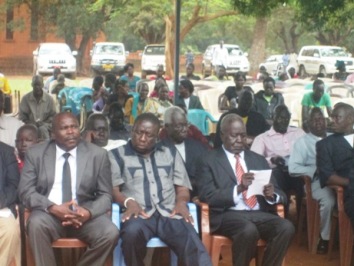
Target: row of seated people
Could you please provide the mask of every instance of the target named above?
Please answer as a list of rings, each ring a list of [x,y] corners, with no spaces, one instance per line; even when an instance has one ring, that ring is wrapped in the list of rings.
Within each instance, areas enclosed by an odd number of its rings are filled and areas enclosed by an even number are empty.
[[[112,198],[111,192],[113,187],[113,200],[125,207],[121,232],[123,254],[127,265],[143,265],[142,260],[146,253],[146,243],[152,236],[157,235],[172,248],[185,265],[211,265],[209,257],[191,224],[192,221],[186,203],[190,198],[189,193],[193,185],[200,198],[210,204],[212,212],[212,227],[214,231],[234,239],[233,257],[234,265],[246,265],[254,255],[257,240],[261,237],[269,242],[264,261],[265,265],[281,265],[294,232],[293,225],[288,221],[269,213],[276,203],[286,203],[286,197],[274,181],[264,187],[264,196],[258,196],[249,203],[244,193],[252,182],[253,174],[248,173],[248,169],[264,169],[268,168],[265,158],[245,149],[246,130],[242,120],[239,116],[232,114],[224,119],[221,125],[224,146],[206,155],[206,146],[203,150],[204,156],[198,155],[194,159],[198,161],[186,169],[190,143],[181,143],[180,137],[188,134],[186,116],[183,110],[173,106],[166,116],[165,125],[169,138],[162,142],[157,141],[160,125],[158,118],[150,113],[140,115],[135,121],[132,131],[131,140],[125,145],[110,151],[108,157],[105,151],[81,139],[77,119],[70,113],[60,113],[54,117],[52,139],[32,146],[27,152],[18,189],[20,202],[31,211],[27,226],[27,232],[37,265],[55,265],[51,242],[63,236],[76,237],[88,243],[90,247],[84,254],[79,265],[101,265],[117,243],[118,231],[105,215],[110,206]],[[5,178],[11,179],[12,195],[16,198],[16,190],[18,179],[18,168],[12,164],[12,171],[6,173]],[[108,132],[108,121],[106,120],[105,129],[92,129],[91,141],[99,139],[92,136],[95,132]],[[12,149],[4,144],[8,158],[15,158]],[[238,242],[248,239],[247,245],[239,249]],[[241,154],[241,159],[233,157],[228,159],[231,154]],[[215,174],[219,171],[227,171],[227,175]],[[93,114],[93,119],[103,115]],[[222,165],[214,164],[221,159]],[[195,178],[189,176],[194,170]]]

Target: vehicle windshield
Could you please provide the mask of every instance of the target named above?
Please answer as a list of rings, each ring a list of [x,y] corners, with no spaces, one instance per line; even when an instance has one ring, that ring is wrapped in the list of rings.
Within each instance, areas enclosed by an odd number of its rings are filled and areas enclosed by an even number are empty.
[[[165,47],[163,46],[148,46],[145,50],[144,54],[145,53],[147,55],[164,55],[165,53]]]
[[[39,55],[46,55],[51,54],[60,55],[71,54],[71,51],[69,47],[65,45],[61,46],[52,45],[48,46],[41,46],[39,50]]]
[[[104,54],[110,54],[119,55],[123,55],[123,47],[120,45],[116,45],[108,44],[106,45],[96,45],[94,49],[94,54],[99,54],[97,55]]]
[[[348,55],[345,51],[344,49],[340,48],[323,48],[325,49],[321,49],[321,55],[324,57],[347,57]]]
[[[229,55],[239,56],[242,55],[242,52],[239,47],[226,47],[228,51]]]

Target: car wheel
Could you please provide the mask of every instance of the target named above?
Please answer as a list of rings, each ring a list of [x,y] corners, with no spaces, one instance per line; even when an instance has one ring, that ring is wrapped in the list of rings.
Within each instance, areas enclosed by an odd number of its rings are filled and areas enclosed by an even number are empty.
[[[302,64],[299,69],[299,74],[301,78],[302,76],[302,78],[306,76],[306,71],[304,66]]]
[[[324,66],[320,66],[319,73],[323,74],[325,78],[326,76],[327,78],[327,73],[325,67]]]

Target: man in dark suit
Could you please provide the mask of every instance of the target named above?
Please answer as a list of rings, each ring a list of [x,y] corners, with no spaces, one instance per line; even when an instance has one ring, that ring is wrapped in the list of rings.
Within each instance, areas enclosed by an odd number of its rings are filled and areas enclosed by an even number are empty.
[[[187,118],[185,113],[180,107],[175,106],[167,109],[164,115],[164,126],[166,130],[167,134],[167,138],[161,141],[165,144],[173,148],[173,150],[177,150],[181,156],[185,164],[186,168],[193,190],[191,194],[191,198],[198,195],[195,177],[196,175],[196,163],[199,158],[205,154],[206,154],[208,149],[206,145],[201,142],[194,139],[188,136],[188,123]]]
[[[0,142],[0,236],[0,265],[9,265],[12,261],[16,261],[16,265],[20,265],[20,234],[18,225],[15,219],[16,215],[17,215],[15,207],[17,196],[17,189],[20,177],[17,162],[13,148],[2,142]]]
[[[279,189],[272,177],[270,183],[264,186],[263,194],[247,198],[245,193],[254,180],[254,174],[251,170],[263,170],[270,169],[264,157],[244,148],[246,144],[246,129],[241,117],[235,114],[229,114],[221,121],[221,137],[223,146],[207,154],[200,162],[197,172],[197,183],[200,200],[210,205],[210,224],[212,232],[230,238],[233,242],[233,266],[249,265],[250,261],[255,254],[258,239],[263,239],[267,242],[267,246],[262,264],[275,266],[281,265],[294,233],[294,227],[290,222],[270,212],[274,212],[276,203],[284,203],[286,198],[283,192]]]
[[[176,95],[175,104],[177,106],[185,107],[186,110],[195,109],[200,109],[204,110],[203,106],[202,105],[198,96],[193,95],[194,90],[194,86],[192,82],[190,80],[186,79],[180,81],[179,91],[179,95]]]
[[[118,230],[106,214],[111,208],[112,194],[112,184],[109,158],[106,151],[92,144],[80,140],[80,133],[78,121],[71,113],[60,113],[53,118],[53,140],[32,146],[27,153],[19,187],[19,196],[21,201],[31,212],[27,225],[28,234],[36,264],[41,266],[56,265],[51,243],[61,237],[74,237],[88,243],[89,247],[80,259],[79,265],[103,265],[106,259],[117,243],[118,237]]]
[[[344,187],[344,204],[345,210],[351,221],[352,226],[354,229],[354,152],[353,148],[354,132],[353,128],[354,124],[354,108],[350,105],[343,103],[337,103],[331,115],[333,122],[333,127],[334,134],[316,143],[317,165],[321,186],[323,187],[327,185],[338,185]]]

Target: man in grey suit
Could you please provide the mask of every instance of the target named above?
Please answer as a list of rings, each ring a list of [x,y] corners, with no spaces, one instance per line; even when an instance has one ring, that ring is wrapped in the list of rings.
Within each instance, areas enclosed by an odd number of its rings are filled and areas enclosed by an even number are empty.
[[[53,130],[52,136],[53,140],[33,146],[27,153],[19,187],[19,196],[21,201],[31,212],[27,225],[27,229],[31,247],[34,254],[36,266],[56,265],[54,254],[50,243],[62,237],[72,237],[77,238],[87,243],[89,247],[80,259],[79,265],[103,265],[106,259],[117,243],[118,237],[118,230],[106,214],[111,208],[112,194],[112,187],[110,165],[106,151],[92,144],[80,140],[80,133],[78,121],[71,113],[60,113],[54,117],[52,126]]]
[[[262,265],[280,266],[285,255],[294,233],[294,227],[290,222],[274,214],[276,203],[283,203],[286,198],[283,192],[278,189],[275,180],[271,178],[270,183],[264,186],[262,195],[247,197],[246,193],[255,178],[251,170],[264,170],[269,169],[266,159],[262,156],[246,149],[246,129],[241,117],[235,114],[229,114],[222,119],[221,126],[221,137],[223,146],[210,152],[201,160],[197,170],[197,183],[200,200],[210,205],[210,224],[212,232],[230,238],[233,242],[233,266],[248,265],[255,254],[258,239],[264,239],[267,243]]]

